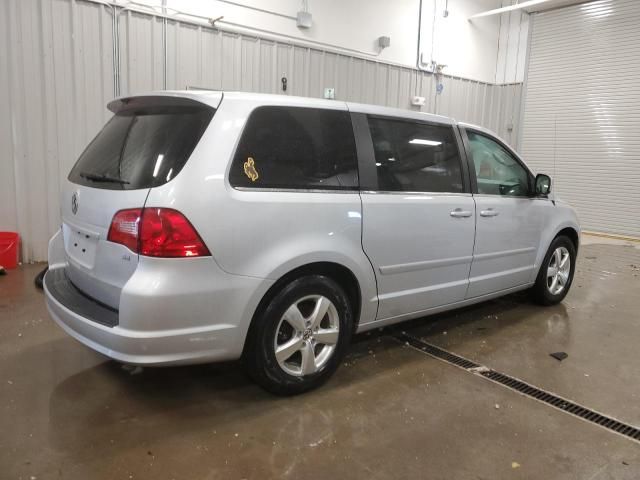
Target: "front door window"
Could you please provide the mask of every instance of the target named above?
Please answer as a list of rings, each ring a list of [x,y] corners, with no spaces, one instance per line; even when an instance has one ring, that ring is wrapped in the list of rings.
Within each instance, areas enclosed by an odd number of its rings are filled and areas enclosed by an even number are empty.
[[[487,136],[474,132],[468,132],[469,143],[476,174],[479,194],[484,194],[510,196],[529,196],[529,175],[525,168],[501,145]]]

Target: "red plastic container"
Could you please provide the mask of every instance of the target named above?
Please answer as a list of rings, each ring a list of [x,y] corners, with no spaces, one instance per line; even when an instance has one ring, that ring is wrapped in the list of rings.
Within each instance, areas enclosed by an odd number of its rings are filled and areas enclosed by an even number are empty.
[[[11,269],[16,268],[18,263],[19,243],[19,234],[15,232],[0,232],[0,266],[1,266],[7,269]]]

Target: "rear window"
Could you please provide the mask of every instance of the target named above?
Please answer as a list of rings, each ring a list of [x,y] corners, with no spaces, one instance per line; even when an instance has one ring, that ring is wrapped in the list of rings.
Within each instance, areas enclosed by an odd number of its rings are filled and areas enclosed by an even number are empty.
[[[230,173],[230,184],[238,187],[297,189],[318,189],[341,190],[358,188],[357,160],[353,130],[348,112],[333,110],[293,107],[266,106],[255,109],[247,122],[234,158]]]
[[[436,125],[409,121],[375,117],[369,117],[369,124],[374,148],[379,190],[386,191],[443,192],[458,193],[463,191],[461,168],[461,160],[452,126]]]
[[[214,109],[202,104],[184,99],[180,101],[172,99],[170,104],[158,104],[152,100],[132,99],[130,103],[124,102],[119,104],[119,109],[84,151],[69,175],[69,180],[77,184],[106,189],[140,189],[158,186],[168,182],[180,172],[203,134],[213,115]]]

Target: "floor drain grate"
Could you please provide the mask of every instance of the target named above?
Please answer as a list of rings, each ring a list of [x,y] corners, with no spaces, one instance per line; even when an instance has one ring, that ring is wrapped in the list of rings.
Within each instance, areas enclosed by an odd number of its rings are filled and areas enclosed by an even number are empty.
[[[409,345],[430,355],[467,370],[479,368],[480,365],[472,361],[465,358],[449,352],[434,345],[424,342],[421,340],[407,334],[403,332],[398,335],[394,336],[399,340]]]
[[[627,424],[544,390],[511,376],[498,372],[436,346],[423,341],[404,332],[394,335],[395,339],[434,357],[473,373],[484,377],[494,382],[544,403],[562,411],[578,417],[636,441],[640,441],[640,428]]]

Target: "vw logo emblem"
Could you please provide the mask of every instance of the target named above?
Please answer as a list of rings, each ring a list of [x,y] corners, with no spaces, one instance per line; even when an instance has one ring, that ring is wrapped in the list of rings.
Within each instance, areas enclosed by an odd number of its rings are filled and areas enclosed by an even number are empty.
[[[71,207],[72,213],[75,215],[77,213],[78,209],[78,198],[77,193],[73,193],[71,200]]]

